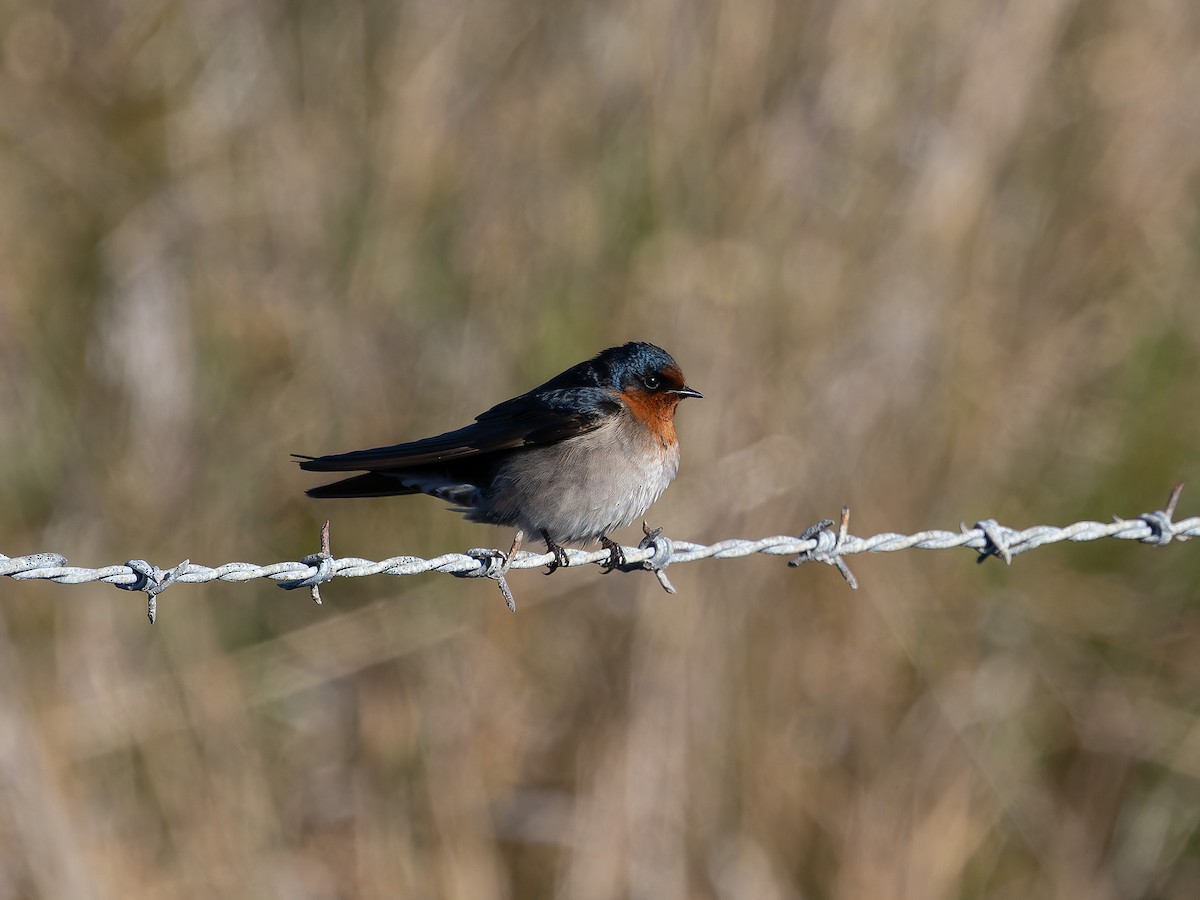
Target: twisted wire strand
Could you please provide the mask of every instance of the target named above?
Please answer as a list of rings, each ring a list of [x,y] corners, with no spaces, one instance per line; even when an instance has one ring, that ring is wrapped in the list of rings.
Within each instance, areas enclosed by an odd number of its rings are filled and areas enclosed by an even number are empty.
[[[756,554],[799,557],[792,562],[822,561],[832,564],[846,556],[861,553],[885,553],[913,549],[936,550],[965,547],[980,553],[980,561],[994,554],[1010,562],[1013,555],[1062,541],[1083,542],[1112,538],[1161,545],[1200,536],[1200,516],[1173,522],[1169,512],[1158,511],[1130,519],[1117,518],[1113,522],[1083,521],[1060,527],[1039,524],[1019,531],[987,519],[961,531],[929,530],[912,534],[882,533],[863,538],[843,532],[848,511],[844,511],[842,534],[836,534],[824,524],[810,536],[770,536],[756,540],[730,539],[707,545],[666,539],[650,532],[639,547],[624,547],[623,571],[647,568],[660,573],[668,565],[707,559],[731,559]],[[242,582],[268,577],[286,587],[311,587],[335,577],[358,577],[442,572],[465,577],[489,577],[500,581],[508,570],[541,568],[553,562],[554,554],[525,552],[506,554],[493,550],[475,549],[462,553],[450,553],[428,559],[406,555],[377,560],[316,554],[303,560],[260,565],[239,561],[211,567],[187,561],[168,571],[138,560],[97,568],[68,566],[66,557],[56,553],[38,553],[10,558],[0,553],[0,575],[19,580],[46,580],[61,584],[106,583],[155,595],[173,583],[201,584],[213,581]],[[570,568],[609,560],[609,551],[566,550]]]

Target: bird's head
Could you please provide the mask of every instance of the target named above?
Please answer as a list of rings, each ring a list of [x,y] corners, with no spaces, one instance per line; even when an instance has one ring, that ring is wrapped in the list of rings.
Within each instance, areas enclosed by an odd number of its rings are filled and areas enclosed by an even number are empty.
[[[686,385],[682,371],[671,355],[655,345],[643,342],[632,342],[603,351],[596,357],[595,362],[607,369],[610,387],[622,394],[635,394],[646,399],[668,404],[673,408],[681,399],[688,397],[702,398],[702,393]]]
[[[663,438],[664,443],[673,443],[675,438],[671,421],[678,403],[686,397],[702,398],[702,394],[686,384],[682,371],[670,354],[655,345],[642,342],[632,342],[601,352],[594,361],[601,368],[607,370],[609,387],[619,394],[626,407],[640,420]]]

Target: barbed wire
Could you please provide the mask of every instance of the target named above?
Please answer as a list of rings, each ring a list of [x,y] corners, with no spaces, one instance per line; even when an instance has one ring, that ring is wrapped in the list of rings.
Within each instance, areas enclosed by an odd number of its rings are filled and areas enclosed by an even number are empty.
[[[1159,546],[1200,536],[1200,516],[1174,522],[1173,517],[1183,483],[1175,485],[1165,508],[1129,519],[1114,517],[1114,522],[1081,521],[1065,526],[1036,525],[1018,531],[988,518],[958,531],[928,530],[906,535],[888,532],[862,538],[848,534],[849,508],[844,506],[837,529],[832,520],[823,520],[797,536],[772,536],[756,540],[730,539],[707,545],[669,539],[643,524],[644,537],[637,547],[622,547],[615,561],[607,551],[566,550],[566,569],[597,563],[609,571],[652,571],[666,591],[676,592],[664,572],[669,565],[708,559],[732,559],[751,555],[792,556],[790,567],[816,561],[837,567],[852,589],[858,585],[844,558],[852,554],[966,548],[978,553],[978,563],[995,556],[1010,564],[1015,555],[1061,541],[1085,542],[1114,537]],[[147,593],[150,623],[156,620],[156,596],[173,584],[201,584],[214,581],[241,582],[268,577],[287,590],[308,587],[315,602],[321,603],[319,585],[336,578],[442,572],[461,577],[485,577],[497,581],[509,609],[517,610],[505,575],[511,570],[532,569],[553,564],[556,554],[520,551],[520,533],[508,552],[478,548],[431,558],[397,556],[378,561],[352,557],[334,558],[329,548],[329,522],[321,528],[321,551],[298,560],[264,565],[235,561],[211,568],[185,561],[166,571],[141,559],[100,568],[69,567],[66,557],[57,553],[37,553],[11,558],[0,553],[0,575],[19,580],[46,580],[61,584],[108,583],[122,589]]]

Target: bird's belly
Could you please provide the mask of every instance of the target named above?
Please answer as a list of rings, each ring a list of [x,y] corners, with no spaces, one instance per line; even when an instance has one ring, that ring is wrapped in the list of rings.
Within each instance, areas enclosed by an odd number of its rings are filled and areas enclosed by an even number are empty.
[[[558,444],[519,452],[499,465],[483,504],[474,517],[497,524],[518,526],[536,535],[544,531],[557,543],[582,542],[630,524],[647,510],[674,478],[680,461],[677,443],[666,447],[625,432],[623,428],[607,426]]]

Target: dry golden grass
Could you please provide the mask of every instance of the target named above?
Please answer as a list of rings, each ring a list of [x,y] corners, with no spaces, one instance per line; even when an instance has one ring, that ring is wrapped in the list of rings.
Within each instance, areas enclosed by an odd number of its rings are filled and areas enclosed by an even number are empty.
[[[1200,272],[1200,15],[1193,0],[813,2],[176,3],[14,2],[0,8],[0,552],[61,551],[75,563],[276,561],[309,553],[328,514],[338,555],[431,554],[510,539],[446,514],[431,499],[315,504],[287,456],[403,440],[451,427],[605,346],[637,337],[668,347],[706,398],[681,409],[682,476],[650,515],[674,537],[698,540],[795,532],[849,502],[857,534],[950,526],[991,515],[1017,526],[1137,513],[1161,504],[1175,479],[1199,482]],[[1194,546],[1049,547],[1005,567],[917,552],[854,561],[863,589],[851,595],[833,572],[760,559],[679,566],[671,599],[648,576],[515,574],[521,613],[510,616],[491,585],[436,576],[333,583],[322,609],[264,583],[173,588],[147,627],[140,594],[0,581],[0,897],[843,898],[1180,898],[1200,896],[1200,561]]]

